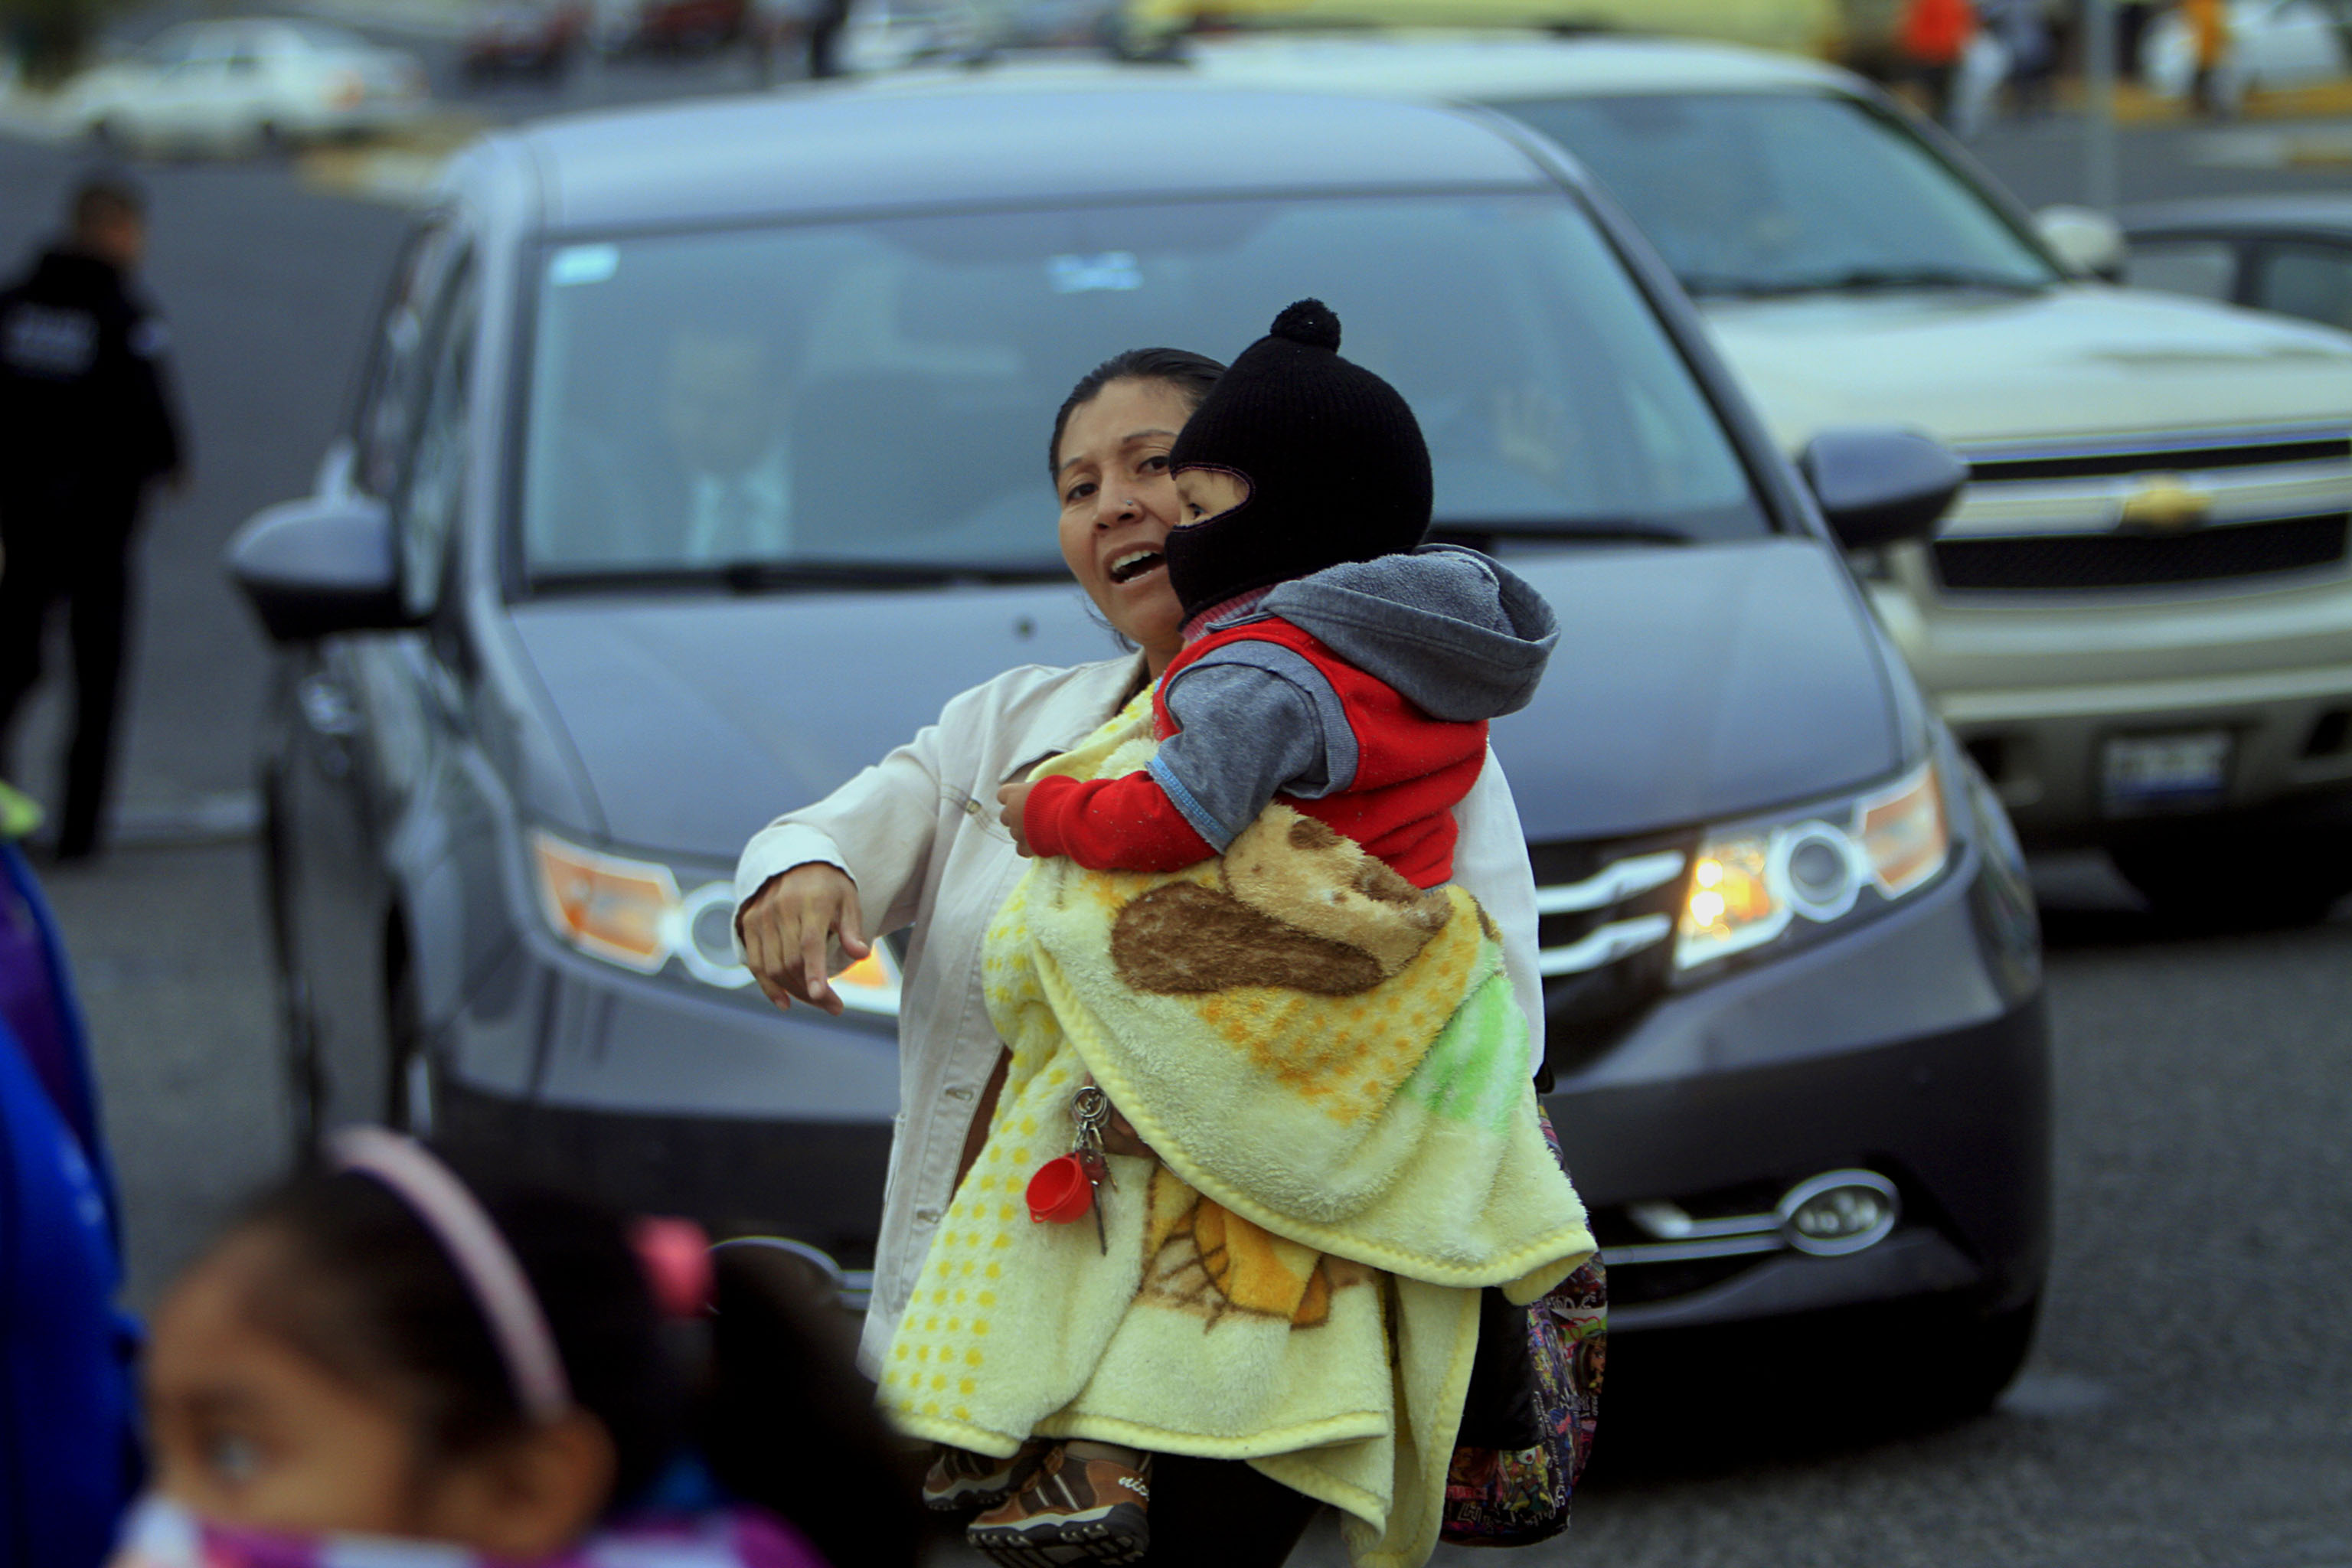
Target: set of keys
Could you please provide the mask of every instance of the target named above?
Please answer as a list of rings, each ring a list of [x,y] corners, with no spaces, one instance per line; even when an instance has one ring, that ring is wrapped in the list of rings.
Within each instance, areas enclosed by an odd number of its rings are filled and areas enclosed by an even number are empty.
[[[1050,1161],[1037,1171],[1028,1184],[1027,1202],[1033,1223],[1073,1224],[1091,1209],[1096,1220],[1099,1252],[1108,1256],[1107,1231],[1097,1194],[1104,1187],[1117,1188],[1103,1146],[1103,1130],[1112,1113],[1111,1104],[1102,1089],[1090,1083],[1076,1091],[1070,1108],[1076,1129],[1071,1152]]]
[[[1100,1254],[1108,1255],[1107,1234],[1098,1194],[1105,1185],[1117,1190],[1103,1147],[1103,1130],[1112,1110],[1108,1098],[1099,1087],[1090,1083],[1081,1087],[1072,1098],[1071,1113],[1076,1126],[1072,1154],[1087,1182],[1089,1204],[1095,1216]]]

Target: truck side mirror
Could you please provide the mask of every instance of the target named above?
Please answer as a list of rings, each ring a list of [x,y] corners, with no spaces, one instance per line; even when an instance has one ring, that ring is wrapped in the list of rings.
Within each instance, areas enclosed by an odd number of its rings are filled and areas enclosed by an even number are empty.
[[[331,498],[315,498],[270,508],[256,515],[234,535],[224,556],[226,569],[273,641],[294,644],[347,632],[401,629],[415,623],[402,604],[389,511],[380,500],[347,492]]]
[[[1800,471],[1812,491],[1833,534],[1847,551],[1871,549],[1904,541],[1929,539],[1968,480],[1968,467],[1944,445],[1921,433],[1895,427],[1859,427],[1822,432],[1807,446],[1799,459]]]
[[[2121,281],[2129,248],[2125,230],[2114,217],[2095,209],[2072,205],[2054,205],[2037,212],[2033,224],[2042,240],[2073,276]]]

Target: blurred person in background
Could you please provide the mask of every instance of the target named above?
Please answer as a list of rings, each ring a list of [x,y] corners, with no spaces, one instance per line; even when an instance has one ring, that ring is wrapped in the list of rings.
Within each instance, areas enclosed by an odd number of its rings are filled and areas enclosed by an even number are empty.
[[[174,1282],[157,1314],[145,1387],[156,1475],[127,1532],[118,1568],[312,1568],[364,1561],[373,1568],[626,1564],[644,1568],[916,1568],[923,1526],[903,1464],[872,1408],[872,1391],[827,1332],[802,1258],[752,1240],[709,1249],[698,1227],[681,1220],[636,1222],[546,1188],[468,1184],[418,1143],[382,1129],[352,1128],[331,1141],[324,1163],[264,1196]]]
[[[1969,0],[1906,0],[1897,32],[1897,47],[1908,76],[1922,97],[1924,109],[1940,122],[1948,120],[1952,110],[1954,80],[1976,29],[1975,11]]]
[[[2046,0],[1979,0],[1977,18],[1982,29],[2000,43],[2005,58],[2005,78],[2011,110],[2020,117],[2033,117],[2050,107],[2056,67],[2056,53]]]
[[[807,47],[806,74],[812,80],[839,76],[842,72],[838,51],[839,38],[848,21],[852,0],[811,0],[805,24]]]
[[[65,766],[62,815],[54,849],[61,861],[94,854],[110,784],[131,609],[131,550],[148,489],[160,478],[184,486],[184,449],[165,358],[166,335],[161,319],[132,284],[148,237],[142,195],[124,179],[102,175],[84,181],[70,200],[68,237],[39,256],[27,274],[0,294],[0,773],[9,771],[8,742],[15,721],[38,677],[48,612],[60,604],[69,612],[76,717]]]
[[[746,38],[758,84],[772,87],[782,79],[784,64],[790,58],[805,54],[807,33],[815,14],[811,0],[751,0],[746,19]]]
[[[654,367],[660,387],[654,431],[611,431],[589,461],[554,478],[574,546],[585,558],[614,563],[656,560],[701,564],[782,558],[793,543],[788,385],[785,355],[761,332],[712,321],[692,321],[672,329]]]
[[[789,548],[791,532],[790,473],[785,444],[787,421],[782,366],[768,344],[756,336],[687,328],[673,337],[667,354],[661,418],[677,465],[668,496],[655,498],[656,509],[677,518],[687,560],[697,563],[777,557]]]
[[[2155,0],[2119,0],[2115,8],[2115,22],[2116,32],[2116,64],[2119,76],[2126,80],[2137,82],[2142,77],[2141,49],[2148,27],[2158,9]]]
[[[0,784],[0,1568],[98,1568],[137,1479],[131,1363],[137,1331],[114,1304],[121,1279],[118,1211],[81,1024],[55,925],[17,842],[40,821],[38,806]]]
[[[2200,111],[2210,118],[2226,118],[2235,108],[2235,94],[2228,75],[2231,34],[2227,0],[2182,0],[2181,12],[2189,29],[2196,60],[2190,99]]]

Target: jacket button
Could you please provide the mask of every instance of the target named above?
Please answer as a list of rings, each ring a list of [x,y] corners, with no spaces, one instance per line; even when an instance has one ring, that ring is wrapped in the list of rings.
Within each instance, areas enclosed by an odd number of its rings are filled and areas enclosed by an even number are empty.
[[[938,1208],[925,1207],[917,1210],[914,1216],[919,1223],[927,1226],[937,1224],[940,1216],[940,1212]]]
[[[974,1090],[968,1086],[956,1086],[946,1089],[945,1093],[948,1098],[959,1100],[970,1100],[974,1097]]]

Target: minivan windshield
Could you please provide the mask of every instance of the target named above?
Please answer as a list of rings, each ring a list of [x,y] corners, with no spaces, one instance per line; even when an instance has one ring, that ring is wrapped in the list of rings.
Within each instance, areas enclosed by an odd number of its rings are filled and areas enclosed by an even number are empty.
[[[1777,91],[1526,100],[1496,105],[1574,153],[1622,203],[1691,292],[1700,295],[1768,295],[1839,289],[1969,287],[2027,289],[2056,281],[2053,268],[1976,190],[1906,128],[1862,101],[1838,95]]]
[[[808,224],[557,243],[541,253],[521,475],[521,555],[540,587],[631,574],[702,573],[744,586],[1058,573],[1055,503],[1046,449],[1056,408],[1078,377],[1117,351],[1166,343],[1231,358],[1295,299],[1321,296],[1344,321],[1344,353],[1391,379],[1414,406],[1433,451],[1439,525],[1513,550],[1591,539],[1678,541],[1759,536],[1770,526],[1720,420],[1645,300],[1588,216],[1564,195],[1510,194],[1252,200]]]

